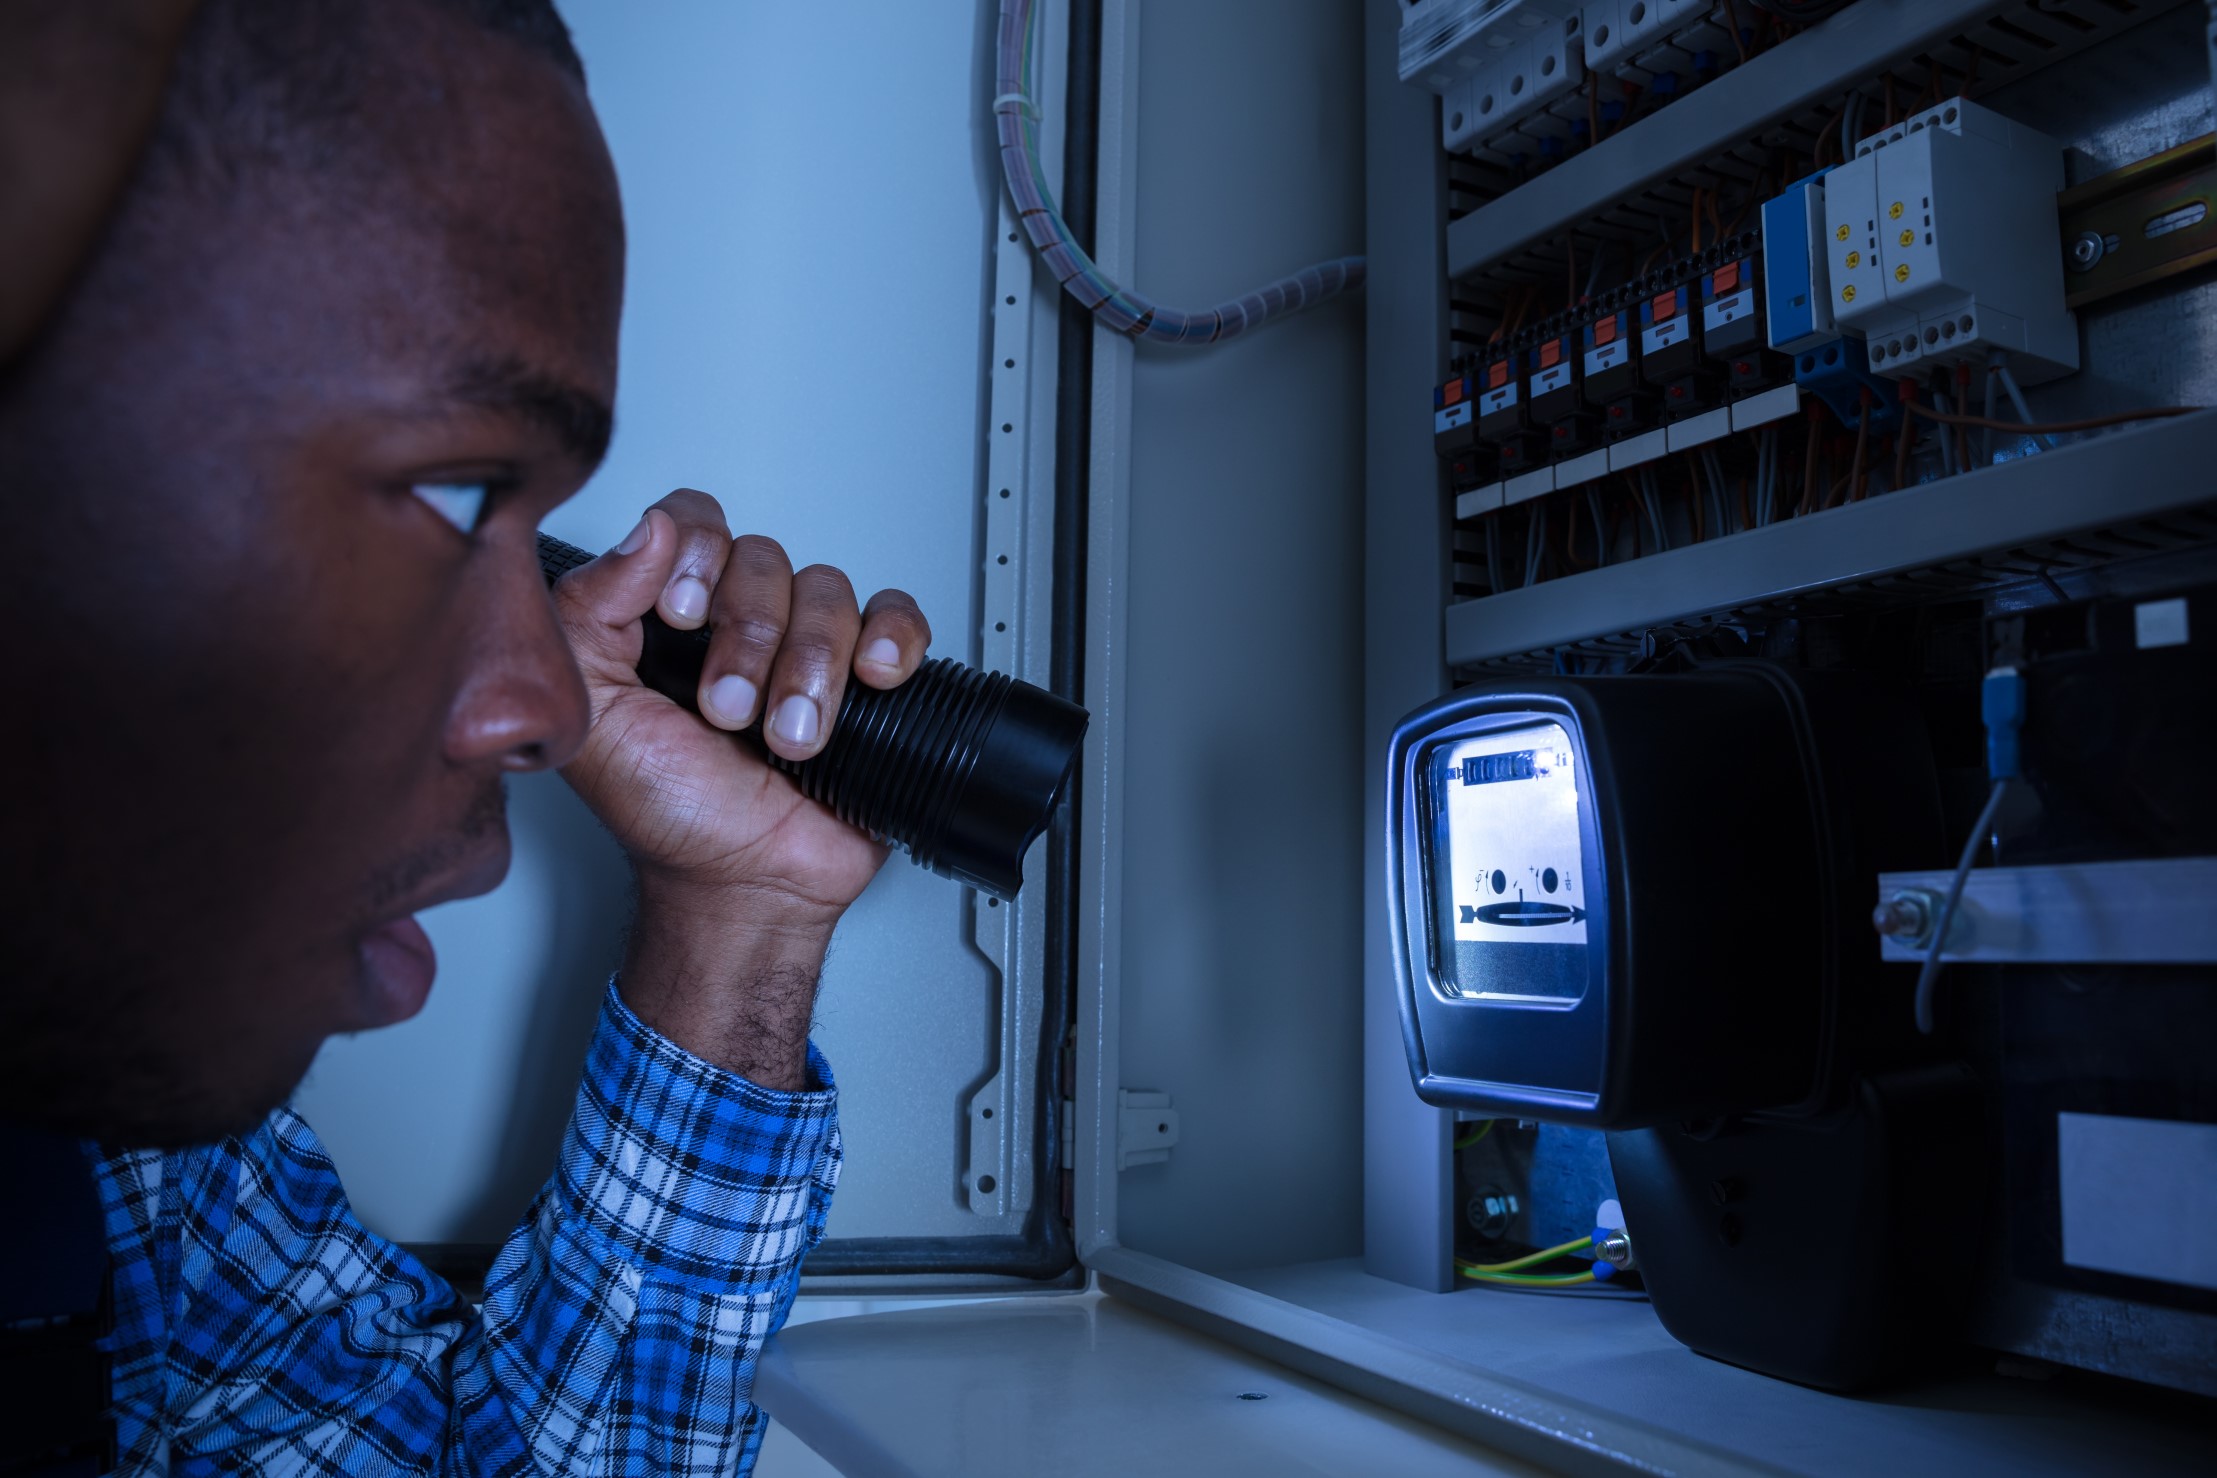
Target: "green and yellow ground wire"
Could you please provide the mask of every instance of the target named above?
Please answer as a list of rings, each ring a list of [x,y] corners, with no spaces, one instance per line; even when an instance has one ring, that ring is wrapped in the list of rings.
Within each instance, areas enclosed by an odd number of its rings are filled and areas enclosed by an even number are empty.
[[[1472,1280],[1514,1286],[1541,1287],[1562,1287],[1596,1282],[1591,1270],[1570,1274],[1529,1274],[1521,1271],[1592,1247],[1591,1235],[1507,1261],[1493,1264],[1473,1264],[1457,1260],[1456,1267],[1461,1275]]]

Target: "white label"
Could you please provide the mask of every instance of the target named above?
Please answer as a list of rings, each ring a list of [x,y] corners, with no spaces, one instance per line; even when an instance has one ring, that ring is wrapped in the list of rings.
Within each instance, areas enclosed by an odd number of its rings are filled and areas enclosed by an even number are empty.
[[[1535,396],[1566,387],[1572,383],[1572,366],[1567,363],[1562,363],[1531,376],[1529,384],[1530,393]]]
[[[1518,402],[1519,383],[1512,382],[1498,389],[1488,391],[1481,395],[1478,402],[1480,414],[1489,415],[1515,406]]]
[[[2189,638],[2188,607],[2184,597],[2141,603],[2135,606],[2135,626],[2136,646],[2144,649],[2188,644]]]
[[[1723,325],[1752,315],[1755,305],[1755,290],[1751,287],[1724,298],[1720,298],[1706,305],[1702,311],[1705,330],[1713,330]]]
[[[2061,1112],[2057,1122],[2058,1180],[2064,1261],[2067,1265],[2217,1290],[2217,1240],[2199,1233],[2217,1221],[2217,1124]]]
[[[1438,769],[1448,827],[1452,935],[1457,942],[1583,944],[1586,940],[1586,912],[1582,902],[1577,771],[1566,731],[1550,721],[1480,735],[1454,743]]]
[[[1663,349],[1690,339],[1691,314],[1682,314],[1674,318],[1657,323],[1643,331],[1641,338],[1643,353],[1651,354]]]
[[[1466,400],[1455,405],[1435,411],[1435,434],[1443,434],[1457,427],[1469,424],[1473,417],[1472,403]]]
[[[1629,341],[1620,339],[1587,351],[1584,357],[1585,371],[1590,376],[1619,366],[1629,362]]]

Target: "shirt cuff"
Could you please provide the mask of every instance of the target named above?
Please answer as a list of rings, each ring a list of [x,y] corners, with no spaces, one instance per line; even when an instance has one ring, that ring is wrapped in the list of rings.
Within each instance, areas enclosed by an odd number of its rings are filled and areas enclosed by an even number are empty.
[[[835,1087],[828,1064],[812,1042],[807,1059],[807,1090],[774,1091],[697,1057],[648,1027],[626,1006],[612,981],[587,1061],[557,1178],[563,1209],[649,1274],[686,1279],[716,1293],[770,1288],[785,1279],[820,1236],[838,1163]]]

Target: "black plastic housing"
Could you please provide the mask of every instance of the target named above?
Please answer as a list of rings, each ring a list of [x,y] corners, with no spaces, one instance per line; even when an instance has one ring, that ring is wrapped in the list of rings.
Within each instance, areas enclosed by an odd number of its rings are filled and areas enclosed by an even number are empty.
[[[1442,1105],[1609,1129],[1759,1112],[1812,1114],[1838,1104],[1858,1063],[1905,1049],[1907,1002],[1882,974],[1868,924],[1870,878],[1880,869],[1930,866],[1944,850],[1931,762],[1913,708],[1872,685],[1843,677],[1820,679],[1761,662],[1731,662],[1676,675],[1535,679],[1470,687],[1403,720],[1389,749],[1388,881],[1400,910],[1396,935],[1405,1043],[1419,1096]],[[1570,734],[1583,780],[1583,894],[1588,911],[1585,994],[1572,1005],[1456,998],[1437,987],[1435,896],[1424,858],[1429,822],[1422,778],[1430,750],[1477,725],[1522,714],[1555,719]]]
[[[1085,710],[1029,683],[941,658],[926,663],[907,683],[888,691],[848,682],[830,740],[819,754],[798,764],[765,749],[752,728],[739,737],[756,745],[772,766],[793,776],[806,794],[846,821],[905,851],[918,865],[1007,901],[1021,888],[1023,858],[1043,832],[1077,760],[1089,719]],[[647,613],[638,673],[644,684],[695,713],[710,629],[680,632]],[[543,534],[538,537],[541,567],[550,583],[596,556]]]

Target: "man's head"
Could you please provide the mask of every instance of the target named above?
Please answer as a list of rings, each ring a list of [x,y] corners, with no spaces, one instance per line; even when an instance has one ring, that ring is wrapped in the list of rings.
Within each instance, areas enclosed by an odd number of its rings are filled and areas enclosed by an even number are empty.
[[[0,373],[0,610],[15,638],[10,716],[0,735],[9,798],[0,859],[0,1116],[128,1142],[178,1142],[240,1128],[288,1094],[325,1036],[407,1017],[429,988],[428,946],[406,918],[430,903],[491,887],[507,864],[502,777],[565,760],[587,722],[583,691],[535,572],[535,524],[590,473],[607,441],[623,265],[617,188],[564,28],[545,0],[209,0],[186,36],[152,143],[96,253],[32,347]]]

